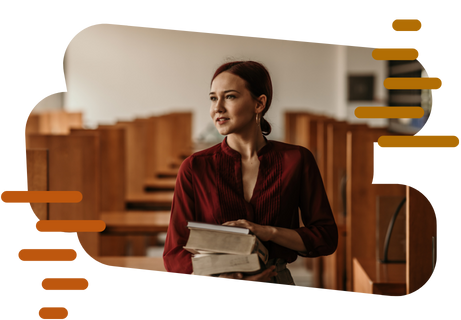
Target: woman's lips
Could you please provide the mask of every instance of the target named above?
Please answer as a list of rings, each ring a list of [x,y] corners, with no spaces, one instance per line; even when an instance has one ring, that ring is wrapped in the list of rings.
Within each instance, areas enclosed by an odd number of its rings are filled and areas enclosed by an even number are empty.
[[[215,121],[219,124],[223,124],[226,123],[229,119],[230,118],[219,118]]]

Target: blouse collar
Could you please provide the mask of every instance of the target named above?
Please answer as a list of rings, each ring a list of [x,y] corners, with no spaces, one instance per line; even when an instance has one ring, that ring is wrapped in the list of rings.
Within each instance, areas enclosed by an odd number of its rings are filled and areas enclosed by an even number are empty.
[[[241,154],[237,151],[231,148],[227,143],[227,135],[223,140],[221,144],[221,149],[227,154],[232,157],[240,159],[241,158]],[[265,136],[264,138],[266,141],[266,145],[263,146],[257,153],[258,157],[260,157],[267,153],[271,150],[273,145],[271,140],[267,140]]]

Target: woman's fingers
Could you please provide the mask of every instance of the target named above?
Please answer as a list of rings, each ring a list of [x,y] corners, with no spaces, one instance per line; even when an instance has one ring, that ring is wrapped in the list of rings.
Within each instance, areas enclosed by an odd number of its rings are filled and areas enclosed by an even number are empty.
[[[275,269],[275,266],[271,266],[271,267],[258,274],[249,276],[242,278],[245,280],[258,281],[262,282],[266,282],[270,281],[271,278],[277,275],[277,273]]]

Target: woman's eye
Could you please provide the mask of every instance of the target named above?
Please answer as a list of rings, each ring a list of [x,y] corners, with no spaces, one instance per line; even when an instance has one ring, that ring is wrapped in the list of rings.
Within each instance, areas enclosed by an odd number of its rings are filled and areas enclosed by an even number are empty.
[[[227,98],[232,97],[232,99],[236,97],[235,96],[231,94],[225,97]],[[215,101],[216,97],[210,97],[210,99],[211,101]]]
[[[233,95],[227,95],[226,98],[228,99],[232,99],[236,97]]]

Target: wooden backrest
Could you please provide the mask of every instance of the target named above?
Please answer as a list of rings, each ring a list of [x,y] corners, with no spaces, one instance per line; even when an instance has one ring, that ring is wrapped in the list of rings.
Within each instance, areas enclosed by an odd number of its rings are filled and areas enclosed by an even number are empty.
[[[348,290],[352,289],[352,258],[377,259],[376,218],[377,198],[380,196],[405,196],[405,186],[399,185],[372,185],[373,173],[373,143],[382,135],[388,134],[386,129],[374,128],[370,128],[365,125],[354,125],[349,128],[347,136],[347,211],[346,215],[347,235],[347,242],[346,246],[347,254],[347,258]]]
[[[69,134],[72,128],[82,128],[83,123],[82,116],[82,112],[69,112],[61,110],[55,111],[50,111],[38,113],[31,113],[26,124],[26,148],[29,148],[29,135],[34,134],[48,134],[65,135]]]
[[[175,115],[169,114],[157,117],[155,142],[157,150],[156,155],[156,165],[159,170],[167,170],[171,168],[170,164],[174,154],[175,127],[174,116]]]
[[[48,191],[48,149],[26,149],[27,167],[28,189],[30,191]],[[31,203],[32,209],[40,221],[49,219],[49,205],[46,203]]]
[[[174,121],[173,128],[174,128],[173,135],[173,150],[174,152],[173,157],[178,158],[185,158],[192,154],[192,112],[177,112],[173,114]]]
[[[99,194],[100,190],[99,183],[99,140],[97,136],[89,135],[30,135],[30,143],[32,148],[39,148],[48,149],[49,178],[48,187],[50,191],[80,191],[84,197],[80,203],[55,203],[49,204],[49,220],[93,220],[99,218]],[[99,235],[96,233],[79,233],[78,236],[83,247],[91,256],[97,256],[99,252]]]
[[[125,137],[125,129],[120,127],[110,126],[100,126],[95,130],[77,129],[71,129],[71,135],[88,135],[97,137],[99,140],[99,157],[100,163],[98,163],[100,175],[100,206],[99,210],[102,212],[113,211],[121,211],[125,210],[125,182],[126,176],[125,172],[126,168]]]
[[[144,193],[144,188],[146,177],[147,177],[146,172],[147,138],[147,129],[148,119],[137,119],[133,121],[118,122],[115,127],[124,129],[125,133],[125,177],[126,185],[125,194],[126,196],[136,194]]]
[[[159,132],[158,133],[157,121],[157,117],[153,116],[148,118],[146,122],[146,165],[145,170],[146,178],[152,178],[157,177],[158,169],[158,155],[159,150],[157,141]]]

